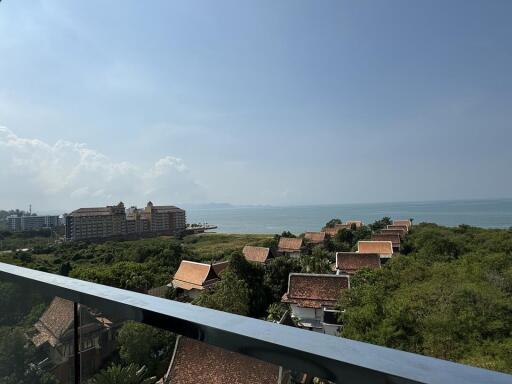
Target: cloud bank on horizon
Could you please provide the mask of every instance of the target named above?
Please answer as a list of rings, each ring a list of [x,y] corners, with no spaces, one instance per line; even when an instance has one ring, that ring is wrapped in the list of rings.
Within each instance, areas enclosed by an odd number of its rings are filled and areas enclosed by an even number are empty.
[[[35,206],[58,209],[69,209],[83,206],[112,204],[122,201],[128,204],[143,205],[148,199],[163,203],[176,202],[189,202],[204,198],[202,189],[191,177],[185,164],[182,159],[171,156],[160,158],[147,168],[135,163],[126,161],[115,162],[106,155],[82,143],[75,143],[63,140],[50,144],[40,140],[20,137],[6,127],[0,126],[0,183],[0,200],[4,208],[23,208],[30,203]],[[25,205],[19,206],[22,200],[26,201]]]

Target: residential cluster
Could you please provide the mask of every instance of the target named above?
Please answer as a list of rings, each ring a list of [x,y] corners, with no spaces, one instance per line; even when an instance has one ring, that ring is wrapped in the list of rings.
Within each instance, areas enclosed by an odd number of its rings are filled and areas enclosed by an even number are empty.
[[[186,229],[186,211],[175,206],[155,206],[150,200],[144,209],[140,209],[133,207],[126,209],[122,201],[117,205],[113,206],[89,208],[81,208],[74,211],[69,214],[65,215],[65,236],[66,240],[91,240],[119,238],[152,234],[159,234],[178,235]]]

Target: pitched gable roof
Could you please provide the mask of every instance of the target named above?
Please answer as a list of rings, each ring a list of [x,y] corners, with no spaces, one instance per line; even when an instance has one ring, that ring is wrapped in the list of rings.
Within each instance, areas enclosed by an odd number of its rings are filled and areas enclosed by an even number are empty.
[[[393,225],[406,225],[409,230],[412,225],[412,224],[411,220],[393,220]]]
[[[296,273],[291,273],[289,276],[288,290],[282,298],[282,302],[295,304],[301,307],[314,308],[320,308],[324,306],[334,306],[341,295],[342,291],[349,288],[349,277],[342,275],[316,274]]]
[[[330,236],[332,237],[336,235],[338,231],[339,230],[334,227],[325,227],[321,230],[328,236]]]
[[[242,252],[246,260],[254,262],[265,263],[270,253],[270,249],[265,247],[262,247],[246,245],[244,247]]]
[[[181,288],[185,290],[196,289],[201,290],[208,287],[217,281],[218,281],[218,277],[210,264],[199,263],[186,260],[182,260],[179,267],[174,276],[172,283],[174,288]]]
[[[391,241],[393,247],[399,247],[401,243],[400,235],[396,234],[376,233],[371,236],[371,240],[374,241]]]
[[[221,273],[229,266],[229,261],[220,261],[222,262],[217,262],[212,264],[212,267],[215,273],[219,278]]]
[[[407,232],[402,228],[403,229],[389,229],[385,228],[387,229],[382,229],[377,233],[384,234],[397,234],[402,238],[404,237]]]
[[[177,340],[173,357],[168,370],[163,379],[158,382],[162,384],[194,384],[198,383],[219,384],[231,383],[236,384],[271,383],[278,383],[280,374],[280,367],[245,355],[233,352],[185,337],[179,336]]]
[[[366,268],[381,268],[380,256],[377,254],[364,253],[350,252],[336,252],[336,269],[351,274],[356,272],[361,269]]]
[[[387,229],[396,229],[400,230],[401,229],[405,231],[406,232],[408,232],[408,226],[406,225],[389,225],[388,224]]]
[[[278,250],[281,252],[286,252],[284,251],[293,252],[300,251],[302,246],[302,238],[291,238],[281,237],[278,244]]]
[[[391,241],[358,241],[358,253],[376,253],[380,255],[385,255],[392,256],[393,250]]]
[[[322,243],[324,242],[326,233],[324,232],[306,232],[304,236],[304,238],[308,240],[312,243]]]

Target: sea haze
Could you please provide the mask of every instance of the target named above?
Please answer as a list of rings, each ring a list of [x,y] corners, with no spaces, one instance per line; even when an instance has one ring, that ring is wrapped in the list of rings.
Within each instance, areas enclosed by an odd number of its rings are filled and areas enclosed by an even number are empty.
[[[512,199],[447,201],[357,204],[319,205],[314,206],[258,207],[235,207],[195,208],[191,207],[187,209],[187,222],[192,223],[207,222],[218,226],[217,232],[230,233],[280,233],[287,230],[297,234],[307,231],[320,230],[325,223],[332,218],[339,218],[343,220],[360,219],[366,223],[370,223],[385,216],[398,219],[414,218],[414,223],[431,222],[448,226],[456,226],[462,224],[488,228],[507,228],[512,227]]]

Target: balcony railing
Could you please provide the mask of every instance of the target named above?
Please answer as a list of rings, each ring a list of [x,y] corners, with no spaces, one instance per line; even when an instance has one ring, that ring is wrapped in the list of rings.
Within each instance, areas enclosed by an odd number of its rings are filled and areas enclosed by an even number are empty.
[[[339,383],[460,383],[472,384],[512,383],[512,376],[501,373],[450,362],[415,354],[322,334],[191,305],[93,283],[6,264],[0,262],[0,282],[12,284],[24,293],[39,293],[49,297],[59,297],[73,302],[74,336],[74,346],[72,350],[74,375],[70,382],[80,383],[80,373],[85,361],[78,349],[80,332],[78,326],[80,314],[78,310],[79,304],[102,312],[112,314],[119,319],[140,322],[231,351],[250,356],[296,372],[304,372],[313,376]]]

